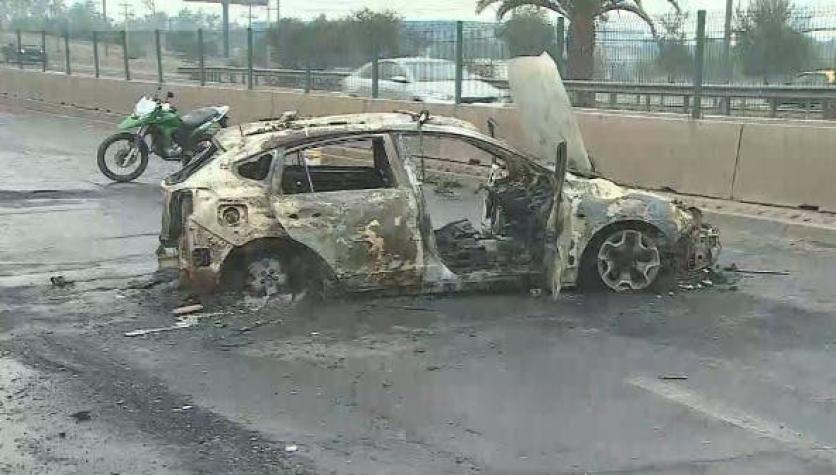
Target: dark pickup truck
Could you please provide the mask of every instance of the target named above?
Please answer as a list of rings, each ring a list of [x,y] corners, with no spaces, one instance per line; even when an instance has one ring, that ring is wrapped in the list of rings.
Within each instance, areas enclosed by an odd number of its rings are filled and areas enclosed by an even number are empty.
[[[16,45],[12,43],[10,43],[2,47],[3,56],[6,63],[39,64],[45,61],[46,55],[44,50],[38,45],[22,45],[19,50]]]

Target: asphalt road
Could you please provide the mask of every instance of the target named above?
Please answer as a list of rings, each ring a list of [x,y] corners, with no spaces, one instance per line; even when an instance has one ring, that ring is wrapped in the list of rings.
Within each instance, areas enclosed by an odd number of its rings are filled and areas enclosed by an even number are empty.
[[[768,474],[836,472],[836,305],[836,251],[820,243],[787,240],[769,226],[747,228],[736,221],[721,222],[725,247],[722,264],[735,263],[742,268],[789,271],[789,275],[742,275],[737,285],[659,295],[563,294],[557,302],[519,294],[349,300],[295,305],[229,300],[211,303],[197,325],[135,338],[124,337],[128,331],[173,326],[171,311],[189,297],[166,283],[143,289],[155,268],[154,251],[160,216],[157,183],[169,168],[157,162],[139,184],[109,185],[95,167],[95,147],[113,126],[0,106],[0,330],[0,473],[309,473],[368,474],[509,473]],[[60,289],[49,284],[55,274],[77,283]]]

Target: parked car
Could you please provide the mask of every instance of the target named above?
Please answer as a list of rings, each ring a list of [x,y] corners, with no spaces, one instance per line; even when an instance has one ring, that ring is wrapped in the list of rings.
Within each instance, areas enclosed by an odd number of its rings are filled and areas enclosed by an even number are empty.
[[[22,64],[40,64],[45,61],[46,53],[39,45],[22,45],[20,49],[13,43],[9,43],[3,47],[3,55],[6,63],[18,63],[19,59]]]
[[[454,118],[404,113],[377,113],[259,122],[228,129],[215,136],[218,144],[164,181],[164,214],[158,256],[162,267],[177,267],[187,284],[199,290],[245,289],[260,295],[300,293],[309,290],[358,292],[376,290],[430,292],[517,285],[540,287],[553,291],[585,281],[618,291],[649,289],[666,276],[711,265],[720,251],[717,230],[703,223],[699,210],[685,208],[657,194],[620,187],[607,180],[565,173],[565,152],[550,169],[501,141],[479,132],[473,125]],[[425,189],[424,160],[445,159],[446,154],[478,154],[486,171],[479,189],[483,200],[455,216],[450,203],[433,200]]]
[[[836,87],[836,70],[830,69],[798,73],[791,81],[785,83],[790,86],[809,87]],[[806,101],[802,99],[791,99],[789,98],[780,100],[780,106],[801,106],[817,108],[824,106],[821,100],[814,100]]]
[[[788,84],[798,86],[820,87],[831,86],[836,86],[836,70],[829,69],[798,73]]]
[[[434,103],[453,103],[455,98],[455,88],[456,66],[454,62],[442,59],[424,58],[397,58],[379,60],[378,91],[379,97],[383,98]],[[462,103],[486,103],[503,102],[508,100],[507,92],[495,87],[480,77],[464,70],[463,74],[462,89]],[[343,80],[343,91],[349,94],[359,96],[372,96],[372,63],[367,63]]]

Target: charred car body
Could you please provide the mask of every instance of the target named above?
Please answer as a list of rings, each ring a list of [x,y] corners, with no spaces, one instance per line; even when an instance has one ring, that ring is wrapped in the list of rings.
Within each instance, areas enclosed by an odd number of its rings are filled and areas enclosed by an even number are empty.
[[[674,273],[711,266],[719,253],[718,231],[702,222],[700,211],[686,208],[654,193],[622,188],[609,181],[566,171],[569,162],[565,141],[555,146],[550,165],[519,152],[458,119],[403,112],[387,114],[360,114],[304,119],[290,116],[227,129],[216,136],[217,144],[164,182],[165,206],[159,253],[161,266],[180,268],[181,276],[197,289],[244,287],[258,293],[294,293],[307,289],[347,291],[394,290],[400,292],[435,292],[509,285],[544,288],[556,295],[560,288],[586,283],[599,284],[616,291],[648,289]],[[452,163],[475,170],[454,201],[432,183],[438,163]]]

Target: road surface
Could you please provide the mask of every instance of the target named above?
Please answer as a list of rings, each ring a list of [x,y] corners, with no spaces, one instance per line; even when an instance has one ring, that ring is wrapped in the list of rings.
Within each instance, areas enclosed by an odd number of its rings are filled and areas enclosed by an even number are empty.
[[[563,294],[558,301],[518,294],[362,299],[296,305],[230,300],[214,302],[197,325],[130,339],[125,332],[173,326],[172,309],[188,301],[189,295],[165,283],[145,288],[155,268],[154,252],[160,216],[158,182],[171,167],[156,161],[138,184],[108,184],[95,167],[95,147],[113,126],[0,105],[0,272],[0,473],[309,473],[366,474],[513,473],[760,474],[836,472],[836,292],[836,251],[827,245],[786,239],[768,225],[750,229],[735,221],[723,222],[724,265],[787,271],[790,275],[741,275],[736,288],[729,285],[663,295]],[[76,282],[64,288],[49,285],[54,274]]]

